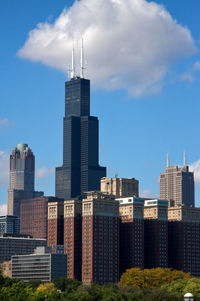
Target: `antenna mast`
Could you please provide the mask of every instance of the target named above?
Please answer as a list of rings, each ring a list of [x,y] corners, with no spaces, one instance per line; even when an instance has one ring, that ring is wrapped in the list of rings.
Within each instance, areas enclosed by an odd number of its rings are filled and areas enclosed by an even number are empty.
[[[84,60],[83,45],[83,37],[81,40],[81,55],[80,70],[80,77],[83,78],[84,78],[84,68],[85,70],[84,65]]]
[[[185,167],[186,165],[186,151],[184,151],[184,163],[183,161]]]
[[[72,64],[71,75],[71,79],[75,77],[75,66],[74,51],[74,41],[73,41],[72,56]]]
[[[171,166],[170,165],[169,153],[167,153],[167,167]]]

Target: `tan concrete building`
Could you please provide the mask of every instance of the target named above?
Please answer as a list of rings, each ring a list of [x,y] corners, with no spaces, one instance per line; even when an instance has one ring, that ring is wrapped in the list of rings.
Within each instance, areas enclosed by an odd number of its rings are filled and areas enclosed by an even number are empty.
[[[160,200],[156,199],[154,200],[145,200],[144,205],[144,248],[145,268],[157,268],[155,267],[168,268],[168,223],[167,216],[168,200]]]
[[[189,166],[185,165],[183,167],[173,166],[167,166],[165,170],[165,172],[160,174],[160,199],[169,200],[173,200],[175,201],[175,205],[181,205],[190,206],[194,207],[194,173],[189,171]]]
[[[67,253],[68,257],[68,278],[74,279],[74,278],[80,281],[81,281],[82,257],[82,202],[79,200],[69,200],[64,202],[64,242],[65,252]]]
[[[125,197],[134,196],[138,197],[139,191],[139,181],[134,178],[119,178],[117,177],[113,178],[109,178],[105,177],[101,179],[101,192],[108,194],[111,194],[117,197],[117,198],[121,197]]]
[[[64,206],[64,202],[61,200],[55,198],[54,200],[48,202],[48,226],[47,241],[47,245],[53,247],[59,245],[63,245],[63,224]]]
[[[155,219],[164,220],[166,221],[168,217],[168,210],[167,212],[168,205],[168,201],[164,200],[161,200],[156,199],[152,200],[145,200],[144,205],[144,219]]]
[[[9,261],[5,261],[1,263],[0,264],[0,271],[1,271],[3,276],[5,277],[9,277],[12,278],[12,271],[11,264],[11,260]]]
[[[119,281],[119,203],[115,201],[114,197],[95,191],[87,192],[87,198],[82,200],[82,282],[85,284],[95,283],[102,284],[114,283]]]
[[[178,221],[189,222],[193,222],[200,223],[200,208],[189,207],[183,206],[177,206],[175,207],[168,207],[168,220],[171,221]]]
[[[125,198],[120,198],[115,200],[120,202],[119,203],[120,227],[120,275],[128,269],[133,267],[144,268],[144,199],[140,198],[132,197]]]

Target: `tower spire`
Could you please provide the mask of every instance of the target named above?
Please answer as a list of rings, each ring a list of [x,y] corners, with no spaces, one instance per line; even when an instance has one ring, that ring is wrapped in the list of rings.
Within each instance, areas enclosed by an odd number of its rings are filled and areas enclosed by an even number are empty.
[[[84,78],[84,60],[83,45],[83,38],[82,36],[81,43],[81,55],[80,70],[80,77],[83,78]]]
[[[75,65],[74,50],[74,40],[73,40],[72,55],[72,62],[71,75],[71,79],[75,77]]]
[[[167,153],[167,161],[165,162],[168,164],[166,164],[168,168],[170,166],[170,162],[169,153]]]
[[[186,151],[184,151],[183,158],[183,163],[185,167],[186,165]]]

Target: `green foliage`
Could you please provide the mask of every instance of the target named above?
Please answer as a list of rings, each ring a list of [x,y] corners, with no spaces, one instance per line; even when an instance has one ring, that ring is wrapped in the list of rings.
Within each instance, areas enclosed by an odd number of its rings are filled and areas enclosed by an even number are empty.
[[[200,279],[198,278],[192,277],[194,278],[190,278],[188,281],[184,280],[177,280],[172,282],[167,285],[165,285],[161,288],[164,290],[175,293],[180,296],[182,296],[186,293],[190,292],[191,293],[195,296],[195,301],[200,301]]]
[[[20,281],[17,282],[12,284],[11,286],[3,287],[2,288],[0,292],[1,299],[4,301],[26,301],[31,300],[31,297],[33,297],[33,292],[31,288],[26,286],[24,282]]]
[[[162,269],[163,268],[146,269],[142,270],[138,268],[131,268],[133,269],[129,269],[124,273],[123,273],[120,280],[120,284],[123,286],[129,286],[137,288],[149,288],[153,289],[154,288],[158,288],[165,284],[172,282],[173,280],[182,279],[188,280],[191,277],[189,273],[185,273],[181,271],[174,270],[168,269],[170,268]]]
[[[56,289],[60,290],[64,292],[64,291],[68,294],[73,292],[77,290],[77,289],[81,284],[82,283],[77,280],[68,278],[56,278],[58,279],[54,279],[53,282],[56,288]]]

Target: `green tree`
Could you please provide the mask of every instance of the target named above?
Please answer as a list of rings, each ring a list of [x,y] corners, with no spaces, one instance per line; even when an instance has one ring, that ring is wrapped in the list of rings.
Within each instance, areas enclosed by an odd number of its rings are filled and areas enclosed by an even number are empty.
[[[64,292],[64,291],[68,294],[72,292],[77,290],[77,289],[81,284],[82,283],[77,280],[68,278],[57,278],[53,280],[53,282],[55,286],[58,290],[60,290]]]
[[[33,292],[31,288],[26,286],[24,282],[20,281],[17,282],[12,284],[12,286],[2,287],[1,291],[0,292],[2,300],[7,301],[26,301],[30,300],[33,296]]]

